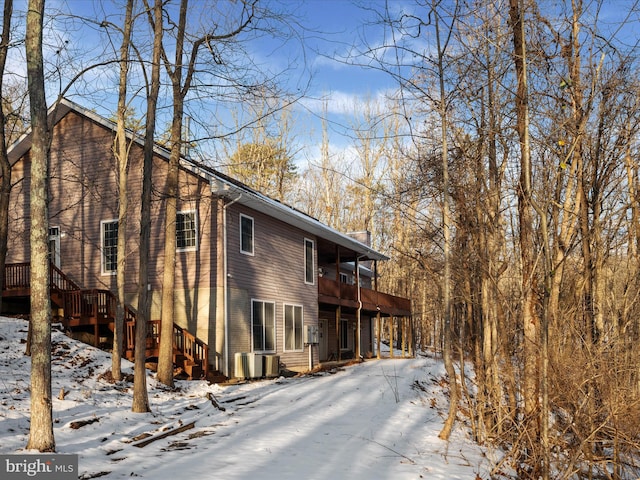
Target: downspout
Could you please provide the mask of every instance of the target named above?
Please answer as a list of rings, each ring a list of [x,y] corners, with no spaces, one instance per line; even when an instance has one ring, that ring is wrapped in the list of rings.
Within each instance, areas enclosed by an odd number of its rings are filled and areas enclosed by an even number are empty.
[[[359,263],[360,259],[366,257],[364,256],[356,257],[355,265],[356,267],[357,299],[358,305],[356,317],[357,318],[356,343],[356,359],[359,361],[361,357],[361,316],[362,304],[361,295],[360,272],[360,267]]]
[[[242,195],[241,194],[230,202],[223,205],[223,268],[224,278],[223,282],[224,308],[224,357],[225,375],[230,378],[229,355],[229,306],[230,302],[229,298],[228,275],[227,228],[227,208],[241,199]]]

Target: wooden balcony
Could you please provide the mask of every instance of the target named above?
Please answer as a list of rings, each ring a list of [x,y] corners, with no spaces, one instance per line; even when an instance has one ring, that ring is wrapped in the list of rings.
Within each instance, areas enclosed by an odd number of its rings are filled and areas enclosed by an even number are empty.
[[[319,302],[332,305],[338,305],[350,308],[358,308],[359,304],[358,298],[362,303],[362,310],[369,312],[379,312],[384,316],[411,316],[411,303],[410,299],[395,296],[370,289],[347,284],[322,277],[318,277],[318,294]]]

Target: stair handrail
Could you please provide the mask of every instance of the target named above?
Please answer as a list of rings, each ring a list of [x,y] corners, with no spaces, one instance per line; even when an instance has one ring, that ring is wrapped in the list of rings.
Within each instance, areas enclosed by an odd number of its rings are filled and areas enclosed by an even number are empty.
[[[174,337],[174,347],[185,357],[192,362],[201,364],[202,366],[204,376],[206,379],[208,372],[208,348],[207,344],[191,333],[187,330],[174,323],[173,327]]]
[[[9,263],[5,264],[5,270],[2,288],[4,290],[18,288],[30,288],[30,262],[23,262],[21,263]]]
[[[50,263],[50,288],[60,291],[77,290],[81,290],[80,286],[72,280],[59,268],[53,263]]]
[[[11,263],[5,264],[5,271],[3,289],[12,288],[30,288],[30,262],[23,262],[21,263]],[[50,282],[50,288],[57,291],[80,290],[81,288],[54,264],[50,262],[49,278]]]
[[[50,262],[50,290],[58,292],[62,295],[63,308],[65,317],[89,317],[115,320],[115,312],[118,298],[109,290],[97,289],[83,289],[54,264]],[[187,359],[202,366],[203,373],[206,379],[208,371],[208,345],[190,332],[174,323],[173,328],[174,347]],[[30,262],[12,264],[5,264],[4,288],[30,287]],[[136,310],[125,303],[124,308],[124,332],[123,351],[133,348],[134,335],[137,316]],[[148,321],[149,325],[158,323],[156,326],[148,329],[148,336],[157,342],[159,334],[159,321]],[[82,301],[83,297],[92,300],[88,302]],[[8,276],[9,271],[16,272]],[[6,281],[13,278],[13,282]]]

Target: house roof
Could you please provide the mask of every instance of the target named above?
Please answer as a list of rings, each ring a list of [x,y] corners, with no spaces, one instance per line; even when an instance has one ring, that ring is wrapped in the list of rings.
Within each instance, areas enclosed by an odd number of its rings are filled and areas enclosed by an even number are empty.
[[[346,250],[341,253],[356,257],[360,260],[389,260],[387,256],[356,240],[350,236],[340,232],[324,224],[318,220],[294,208],[269,197],[230,177],[204,164],[182,157],[181,166],[208,181],[211,187],[212,193],[260,212],[282,221],[311,234],[319,239],[336,245]],[[49,108],[49,116],[51,123],[55,124],[72,110],[111,130],[115,130],[115,123],[63,97]],[[9,148],[10,157],[16,161],[26,153],[31,147],[31,128]],[[155,153],[165,159],[169,159],[169,150],[156,144]],[[143,137],[133,138],[138,144],[143,145]],[[329,258],[336,254],[327,250],[325,254]],[[322,245],[318,244],[319,253]]]

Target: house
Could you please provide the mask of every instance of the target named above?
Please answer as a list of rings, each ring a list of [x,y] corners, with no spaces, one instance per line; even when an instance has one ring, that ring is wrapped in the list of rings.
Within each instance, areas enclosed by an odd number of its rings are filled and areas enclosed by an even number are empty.
[[[246,376],[246,362],[270,362],[294,370],[303,370],[324,361],[346,357],[374,351],[374,328],[379,318],[410,318],[411,301],[377,291],[376,263],[388,259],[365,242],[330,228],[310,216],[274,200],[207,166],[183,157],[181,163],[177,223],[177,246],[175,296],[175,328],[190,335],[206,352],[205,369],[217,371],[228,377]],[[55,313],[70,330],[92,332],[96,343],[109,340],[113,326],[113,294],[116,290],[118,212],[116,163],[112,151],[116,126],[110,121],[64,98],[49,111],[53,128],[50,163],[49,238],[52,265],[52,305]],[[10,232],[7,268],[28,265],[30,131],[9,149],[15,183],[11,195]],[[150,283],[152,294],[152,319],[159,319],[164,257],[163,246],[164,190],[169,152],[158,145],[154,155]],[[128,186],[130,194],[127,227],[127,269],[125,289],[128,305],[136,306],[142,155],[142,139],[132,138]],[[7,306],[27,293],[21,274],[8,272],[3,295]],[[84,300],[69,300],[71,290],[79,292]],[[82,315],[88,309],[95,313]]]

